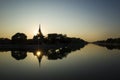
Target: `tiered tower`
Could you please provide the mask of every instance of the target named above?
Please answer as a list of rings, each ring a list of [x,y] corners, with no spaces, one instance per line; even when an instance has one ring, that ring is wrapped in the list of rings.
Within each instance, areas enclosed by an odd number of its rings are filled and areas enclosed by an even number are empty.
[[[41,31],[41,25],[39,24],[38,34],[33,37],[33,39],[37,40],[41,39],[45,38],[44,37]]]
[[[37,33],[38,37],[43,38],[44,37],[41,31],[41,25],[39,23],[39,27],[38,34]]]

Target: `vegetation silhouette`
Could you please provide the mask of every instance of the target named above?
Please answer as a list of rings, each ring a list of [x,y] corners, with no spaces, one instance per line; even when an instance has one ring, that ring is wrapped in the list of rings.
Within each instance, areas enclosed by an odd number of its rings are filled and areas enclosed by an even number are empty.
[[[27,36],[23,33],[16,33],[16,34],[12,36],[12,44],[25,44],[25,43],[27,40]]]
[[[11,40],[7,38],[0,38],[0,44],[3,45],[7,45],[11,44]]]
[[[93,42],[93,43],[100,46],[105,47],[110,50],[115,49],[120,49],[120,38],[116,38],[112,39],[113,38],[109,38],[106,40],[97,41]]]

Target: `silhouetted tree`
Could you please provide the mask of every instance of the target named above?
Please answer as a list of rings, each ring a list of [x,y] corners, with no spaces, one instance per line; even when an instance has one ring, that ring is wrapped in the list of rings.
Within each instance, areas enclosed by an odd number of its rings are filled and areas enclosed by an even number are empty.
[[[20,43],[25,43],[27,39],[27,36],[23,33],[16,33],[16,34],[12,36],[12,42],[16,44],[20,44],[18,43],[22,44]]]
[[[0,44],[10,44],[11,42],[11,40],[7,38],[0,38]]]

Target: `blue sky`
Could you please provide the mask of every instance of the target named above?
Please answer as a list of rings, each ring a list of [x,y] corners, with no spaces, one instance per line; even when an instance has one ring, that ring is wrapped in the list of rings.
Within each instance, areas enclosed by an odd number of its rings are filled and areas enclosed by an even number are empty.
[[[120,1],[118,0],[0,0],[0,37],[6,37],[11,38],[11,36],[18,32],[22,32],[26,34],[29,37],[27,38],[32,38],[35,33],[37,32],[39,24],[41,24],[42,31],[45,36],[49,33],[59,33],[66,34],[71,37],[78,37],[84,39],[88,41],[92,41],[106,39],[110,37],[120,37]]]

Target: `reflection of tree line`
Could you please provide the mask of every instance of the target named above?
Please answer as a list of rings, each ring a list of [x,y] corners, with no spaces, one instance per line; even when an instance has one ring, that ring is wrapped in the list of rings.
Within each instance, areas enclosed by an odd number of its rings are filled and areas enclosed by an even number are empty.
[[[80,46],[76,45],[69,45],[67,46],[66,46],[58,48],[51,48],[47,49],[49,48],[44,49],[40,49],[30,50],[11,50],[12,56],[16,59],[18,60],[23,59],[26,57],[27,57],[27,52],[31,52],[35,55],[37,56],[37,51],[40,51],[42,55],[47,56],[49,60],[50,59],[63,59],[61,58],[66,57],[70,52],[71,54],[71,51],[81,50],[79,49],[84,47],[84,45],[78,45]]]
[[[94,42],[93,43],[103,47],[107,47],[106,48],[111,50],[114,49],[120,49],[120,38],[114,38],[116,39],[108,38],[110,39],[98,41]]]
[[[120,49],[120,45],[114,44],[109,44],[99,43],[95,43],[100,46],[105,47],[110,50],[115,49]]]
[[[49,60],[53,60],[62,59],[67,56],[67,55],[73,51],[79,50],[85,46],[86,45],[68,45],[63,47],[57,48],[52,48],[46,49],[48,48],[44,49],[40,49],[28,50],[11,50],[11,56],[17,60],[21,60],[26,58],[27,56],[27,52],[32,52],[34,55],[35,56],[38,58],[39,63],[40,63],[43,56],[46,56]]]
[[[23,59],[27,57],[27,51],[11,51],[11,52],[12,58],[13,56],[16,60],[20,60]]]

